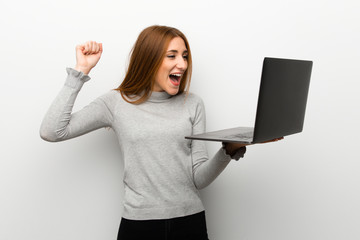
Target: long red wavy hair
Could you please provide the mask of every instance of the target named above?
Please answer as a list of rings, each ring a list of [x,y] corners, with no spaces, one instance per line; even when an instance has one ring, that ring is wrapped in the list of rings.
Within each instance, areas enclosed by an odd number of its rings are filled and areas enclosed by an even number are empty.
[[[178,94],[188,91],[191,79],[192,67],[192,61],[190,47],[188,42],[184,34],[176,28],[165,26],[154,25],[146,28],[140,34],[132,50],[129,65],[124,80],[116,90],[120,92],[124,100],[130,103],[139,104],[146,101],[151,94],[155,81],[156,74],[161,65],[166,53],[169,44],[172,39],[176,37],[180,37],[183,39],[188,52],[188,56],[187,61],[188,65],[187,69],[184,73],[179,88]]]

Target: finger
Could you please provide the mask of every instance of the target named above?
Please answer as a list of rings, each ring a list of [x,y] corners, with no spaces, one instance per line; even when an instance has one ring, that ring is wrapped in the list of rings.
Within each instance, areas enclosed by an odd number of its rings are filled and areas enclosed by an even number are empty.
[[[91,54],[97,53],[96,52],[96,42],[93,41],[92,40],[90,44],[91,48]]]
[[[103,49],[102,47],[102,43],[96,43],[96,53],[102,53]]]
[[[84,45],[83,54],[87,55],[88,51],[88,43],[87,41]]]
[[[98,43],[94,41],[89,41],[88,45],[89,51],[88,49],[88,54],[96,54],[100,51],[100,47]]]
[[[90,41],[88,42],[87,43],[87,55],[93,54],[92,53],[92,42]]]
[[[92,54],[96,54],[97,53],[96,49],[97,47],[97,43],[93,41],[92,44]]]
[[[102,52],[102,44],[94,41],[89,41],[82,45],[83,46],[82,49],[83,54],[86,55],[96,54],[100,52]]]
[[[100,44],[95,42],[95,52],[96,54],[100,52]]]
[[[89,41],[88,44],[88,54],[87,52],[88,55],[92,54],[93,50],[92,51],[93,46],[91,45],[93,45],[92,41]]]
[[[81,45],[77,45],[76,47],[76,51],[80,51],[82,53],[84,49],[84,45],[83,44]]]

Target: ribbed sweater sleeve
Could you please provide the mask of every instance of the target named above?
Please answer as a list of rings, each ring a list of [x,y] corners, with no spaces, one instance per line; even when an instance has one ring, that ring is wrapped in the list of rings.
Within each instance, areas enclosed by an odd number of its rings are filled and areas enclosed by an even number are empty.
[[[229,163],[231,159],[231,157],[225,153],[225,152],[221,147],[213,157],[209,159],[207,152],[206,145],[205,141],[193,140],[191,148],[192,148],[193,172],[194,183],[198,189],[204,188],[214,181],[217,176],[224,170]],[[206,121],[205,108],[202,100],[200,98],[196,108],[195,117],[193,121],[193,135],[198,134],[204,133],[206,128]]]
[[[77,96],[84,83],[91,79],[90,77],[82,73],[70,68],[66,68],[68,75],[63,87],[51,105],[44,117],[40,129],[40,135],[42,139],[52,142],[62,141],[79,136],[102,127],[111,127],[112,119],[112,115],[107,105],[102,97],[100,97],[79,111],[74,113],[71,113]]]

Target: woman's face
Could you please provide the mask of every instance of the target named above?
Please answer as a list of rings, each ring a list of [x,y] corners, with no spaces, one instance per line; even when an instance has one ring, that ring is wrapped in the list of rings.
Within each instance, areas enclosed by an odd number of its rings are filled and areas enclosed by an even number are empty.
[[[174,37],[170,42],[164,59],[155,77],[155,84],[153,90],[157,92],[165,91],[171,95],[175,95],[178,93],[181,81],[182,81],[182,77],[187,68],[188,64],[187,59],[188,53],[184,41],[181,37]]]

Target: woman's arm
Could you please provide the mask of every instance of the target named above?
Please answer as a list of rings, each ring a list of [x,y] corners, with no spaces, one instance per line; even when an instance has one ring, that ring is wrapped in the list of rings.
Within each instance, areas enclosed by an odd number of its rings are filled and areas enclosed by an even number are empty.
[[[112,115],[108,105],[107,104],[104,96],[100,97],[79,111],[72,113],[72,110],[77,96],[84,83],[90,79],[88,76],[73,69],[67,68],[68,75],[65,84],[51,105],[44,117],[40,129],[40,135],[42,139],[52,142],[62,141],[79,136],[102,127],[111,127]]]
[[[226,154],[224,149],[219,149],[217,153],[213,157],[209,159],[207,152],[206,145],[205,141],[192,140],[191,147],[191,151],[193,163],[193,176],[194,182],[197,188],[201,189],[207,186],[224,170],[231,160],[231,156]],[[194,116],[193,125],[193,135],[198,134],[204,133],[206,128],[205,109],[204,105],[201,99],[199,99],[196,108]]]
[[[102,96],[81,110],[73,114],[72,113],[72,109],[77,96],[84,83],[90,79],[85,73],[89,73],[91,69],[95,66],[101,56],[102,48],[98,44],[98,48],[92,49],[92,43],[89,47],[89,42],[84,45],[80,45],[76,47],[77,57],[77,62],[76,69],[86,71],[84,72],[79,71],[69,68],[67,69],[68,75],[64,86],[56,98],[51,105],[44,118],[40,130],[40,136],[45,140],[54,142],[64,140],[78,136],[99,128],[109,126],[111,125],[112,117],[111,113],[104,99]]]
[[[219,149],[217,153],[213,157],[209,159],[207,153],[205,141],[193,140],[192,145],[193,172],[194,182],[197,188],[200,189],[205,187],[209,185],[226,167],[232,159],[238,160],[239,157],[243,157],[244,153],[245,153],[247,144],[235,143],[231,142],[223,143],[223,147]],[[205,132],[205,126],[206,122],[205,117],[205,109],[204,105],[201,100],[197,107],[195,116],[193,124],[193,135],[200,134]],[[271,140],[263,143],[278,141],[284,138],[279,138],[277,139]]]

